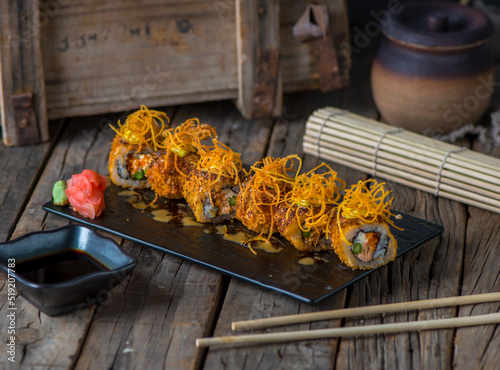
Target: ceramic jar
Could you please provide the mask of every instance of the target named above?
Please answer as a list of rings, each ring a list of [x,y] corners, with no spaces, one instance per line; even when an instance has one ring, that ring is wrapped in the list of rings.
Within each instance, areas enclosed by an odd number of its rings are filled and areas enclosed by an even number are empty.
[[[385,121],[412,131],[434,134],[447,133],[469,123],[475,123],[479,121],[489,106],[494,84],[494,66],[488,43],[493,31],[493,26],[484,14],[475,9],[454,3],[453,2],[418,2],[405,4],[399,13],[394,15],[382,26],[384,37],[380,44],[372,66],[371,77],[373,97],[376,105]]]

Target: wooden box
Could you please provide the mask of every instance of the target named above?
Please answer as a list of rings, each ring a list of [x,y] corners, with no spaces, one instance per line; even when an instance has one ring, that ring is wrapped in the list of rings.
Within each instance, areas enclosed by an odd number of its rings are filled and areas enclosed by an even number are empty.
[[[350,62],[347,16],[344,0],[327,0],[334,54],[326,68],[328,76],[318,68],[321,51],[316,42],[300,42],[293,36],[292,28],[306,8],[307,2],[303,0],[181,0],[3,0],[0,4],[1,107],[3,138],[6,145],[23,145],[48,140],[47,120],[66,117],[135,110],[142,104],[150,107],[234,98],[243,116],[252,119],[280,115],[283,93],[319,88],[322,77],[334,81],[324,90],[346,86],[348,82]]]

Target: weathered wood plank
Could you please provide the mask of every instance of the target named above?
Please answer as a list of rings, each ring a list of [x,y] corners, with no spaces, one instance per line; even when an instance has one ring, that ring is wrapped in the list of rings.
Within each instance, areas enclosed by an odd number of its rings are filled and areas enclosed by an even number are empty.
[[[46,109],[44,72],[42,62],[40,39],[40,22],[39,1],[10,0],[1,2],[0,7],[0,91],[0,111],[4,143],[9,146],[18,145],[30,145],[48,140],[49,130]],[[16,106],[16,96],[22,94],[32,95],[31,104],[28,100],[20,107]]]
[[[272,96],[275,110],[281,110],[282,79],[288,93],[318,87],[317,69],[312,48],[293,39],[291,28],[303,10],[303,0],[269,1],[267,7],[262,6],[265,2],[222,0],[184,1],[166,0],[124,1],[75,1],[69,2],[41,0],[41,29],[48,115],[53,118],[121,111],[131,109],[141,104],[151,106],[234,99],[255,105],[254,98]],[[347,84],[350,65],[349,55],[340,51],[340,46],[348,37],[348,25],[345,0],[328,0],[338,50],[339,67],[343,85]],[[274,92],[272,83],[264,83],[258,92],[252,82],[260,79],[247,76],[273,76],[277,78]],[[239,34],[244,34],[244,50],[237,48],[237,5],[241,5]],[[288,15],[281,17],[277,10],[282,2]],[[263,68],[266,57],[270,57],[269,69]],[[250,92],[250,96],[238,96],[244,90]],[[238,75],[239,66],[246,70]],[[261,104],[268,99],[261,99]]]
[[[246,369],[263,368],[301,369],[306,368],[329,368],[333,366],[338,340],[324,340],[307,343],[292,343],[240,348],[216,349],[209,350],[205,364],[205,369],[216,369],[221,367]],[[214,334],[215,336],[232,334],[230,323],[237,320],[258,318],[316,311],[343,307],[345,300],[345,291],[323,301],[316,305],[308,305],[274,292],[267,291],[236,279],[232,279],[229,286]],[[340,106],[342,96],[338,93],[322,94],[318,92],[310,92],[305,94],[294,94],[286,97],[283,114],[277,119],[272,132],[268,150],[261,154],[276,157],[297,153],[301,155],[302,137],[305,129],[304,125],[308,115],[315,109],[327,105]],[[291,326],[285,328],[271,329],[271,331],[329,328],[340,325],[340,320],[335,321]],[[305,156],[303,160],[304,170],[313,169],[320,161],[312,156]],[[351,170],[345,168],[339,169],[339,174],[345,177]],[[358,178],[361,174],[351,175]],[[278,278],[286,278],[285,271],[283,276]]]
[[[357,283],[348,292],[348,307],[353,307],[457,295],[459,291],[465,228],[467,218],[465,206],[402,186],[388,182],[387,187],[393,191],[395,209],[445,226],[446,230],[442,236],[427,243]],[[341,368],[361,367],[376,368],[448,368],[451,362],[453,339],[453,330],[438,331],[353,338],[344,338],[340,342],[336,365]],[[352,86],[353,98],[363,96],[364,104],[360,104],[358,114],[373,118],[377,118],[370,90],[359,88],[368,77],[362,70],[369,71],[371,63],[370,50],[364,50],[354,61],[359,61],[358,57],[364,58],[364,62],[353,64]],[[453,307],[444,309],[351,319],[345,320],[345,326],[353,326],[426,319],[455,315]]]
[[[253,119],[271,117],[280,113],[282,108],[282,82],[279,74],[280,44],[280,35],[279,0],[262,0],[257,2],[249,0],[236,0],[236,37],[238,72],[238,95],[237,104],[244,117]]]
[[[500,243],[500,214],[487,211],[473,207],[469,207],[466,235],[466,246],[464,254],[464,263],[462,275],[462,295],[474,294],[499,291],[500,287],[499,274],[500,258],[497,253]],[[456,330],[453,357],[453,366],[456,368],[463,367],[465,363],[471,367],[487,369],[497,367],[500,362],[500,357],[497,350],[500,338],[497,333],[498,327],[490,325],[478,328],[461,328]],[[459,307],[457,316],[466,316],[496,312],[500,307],[498,303],[485,304]],[[495,157],[500,157],[500,147],[495,147],[489,143],[482,143],[475,139],[473,149]],[[500,109],[500,92],[497,88],[494,92],[490,106],[493,111]],[[485,122],[489,124],[490,117],[484,117]],[[500,65],[497,65],[496,72],[500,72]]]
[[[469,207],[469,218],[467,226],[466,247],[464,257],[462,295],[500,291],[499,270],[500,259],[496,252],[499,246],[500,232],[500,215],[476,208]],[[474,328],[461,328],[456,330],[453,357],[453,365],[458,368],[465,365],[476,368],[494,368],[498,365],[500,358],[497,349],[499,344],[498,327],[493,325]],[[459,307],[458,316],[467,316],[497,312],[500,306],[497,302],[496,303]]]
[[[281,24],[280,34],[281,52],[281,63],[280,67],[283,81],[283,92],[288,93],[319,88],[319,84],[318,67],[314,57],[313,44],[299,42],[293,35],[292,28],[304,11],[307,4],[307,2],[293,0],[280,0],[280,7],[285,10],[280,12]],[[347,86],[349,82],[351,63],[351,58],[350,54],[343,51],[341,46],[349,42],[349,27],[347,19],[347,8],[345,0],[329,0],[324,2],[328,7],[331,25],[332,24],[339,66],[339,75],[342,86]]]
[[[223,277],[214,271],[149,248],[136,246],[126,242],[125,246],[138,256],[139,263],[130,280],[118,290],[112,292],[112,297],[106,302],[98,307],[76,365],[77,368],[94,368],[98,367],[113,368],[168,368],[177,369],[198,368],[206,351],[195,348],[194,341],[197,337],[210,335],[223,287]],[[256,122],[253,126],[245,121],[231,103],[226,102],[189,105],[180,107],[173,116],[172,125],[177,126],[189,118],[196,117],[202,122],[215,126],[222,142],[238,147],[251,146],[250,140],[259,136],[259,132],[269,132],[269,122]]]
[[[42,205],[50,199],[52,187],[54,182],[61,179],[68,179],[72,174],[81,172],[84,168],[91,168],[102,174],[107,174],[107,156],[114,133],[109,127],[109,123],[115,123],[118,116],[112,117],[89,117],[81,119],[75,119],[68,124],[67,128],[54,148],[42,174],[25,209],[13,233],[13,237],[18,237],[28,232],[59,227],[70,223],[65,219],[47,214],[42,209]],[[75,360],[78,353],[94,311],[94,307],[88,308],[56,318],[49,317],[41,313],[19,295],[16,300],[16,304],[20,313],[16,324],[20,334],[17,344],[18,363],[27,367],[33,367],[68,368]],[[7,302],[5,286],[0,292],[3,302]],[[5,353],[1,354],[0,363],[6,364]]]
[[[467,218],[465,206],[451,201],[436,199],[432,196],[392,184],[387,185],[392,189],[396,200],[393,206],[398,210],[444,225],[446,230],[442,236],[425,244],[363,280],[353,288],[349,295],[349,307],[451,296],[459,294],[462,253],[464,246],[464,226]],[[337,366],[388,368],[448,368],[451,363],[453,340],[453,330],[441,330],[439,331],[424,331],[420,333],[403,333],[395,335],[385,335],[342,339],[340,347]],[[455,315],[455,308],[440,309],[346,320],[346,326],[353,326],[405,321],[430,319]]]
[[[107,301],[98,306],[76,366],[78,368],[171,368],[180,369],[197,367],[203,353],[195,349],[192,344],[195,338],[208,332],[211,321],[216,312],[217,303],[220,292],[221,276],[212,271],[152,249],[139,246],[127,241],[123,247],[138,258],[139,263],[130,280],[113,291]]]
[[[51,192],[53,184],[56,180],[69,178],[71,174],[79,172],[85,168],[91,168],[101,173],[106,173],[105,159],[107,150],[105,144],[112,138],[111,131],[96,116],[78,120],[79,124],[69,124],[58,143],[55,147],[14,231],[13,237],[17,237],[29,232],[58,227],[68,224],[67,220],[52,215],[48,216],[41,206],[51,198]],[[93,314],[94,308],[90,307],[56,318],[50,317],[40,312],[20,296],[16,296],[16,304],[18,311],[16,326],[16,351],[17,355],[16,362],[20,367],[35,368],[43,368],[66,369],[73,363]],[[0,292],[2,305],[7,302],[5,286]],[[0,355],[0,364],[7,366],[7,360],[3,351]],[[4,321],[0,321],[1,329],[5,332]],[[94,155],[90,154],[100,151],[101,155]]]
[[[78,1],[58,3],[52,11],[47,13],[46,22],[42,28],[43,61],[46,74],[48,115],[52,117],[83,115],[128,110],[143,104],[150,106],[229,98],[235,98],[237,93],[235,39],[235,20],[234,3],[228,0],[214,1],[180,1],[149,0],[140,2],[107,0],[98,2]]]
[[[18,147],[7,147],[2,143],[0,146],[0,161],[2,164],[0,171],[1,184],[0,191],[0,241],[5,241],[9,239],[15,227],[17,220],[21,215],[25,205],[28,201],[32,191],[40,174],[43,170],[49,155],[54,145],[54,139],[49,142],[37,145]],[[51,123],[51,137],[57,137],[64,121],[60,120]]]

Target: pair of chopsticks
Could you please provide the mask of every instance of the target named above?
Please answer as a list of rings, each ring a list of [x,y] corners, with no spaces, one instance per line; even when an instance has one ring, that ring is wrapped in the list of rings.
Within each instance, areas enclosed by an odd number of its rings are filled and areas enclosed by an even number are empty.
[[[409,322],[405,322],[354,327],[325,329],[259,334],[204,338],[196,338],[196,347],[202,347],[233,344],[239,345],[271,343],[340,337],[414,331],[472,326],[500,323],[500,312],[481,315]],[[245,321],[232,322],[232,330],[245,330],[325,320],[386,313],[444,307],[500,301],[500,292],[498,293],[490,293],[416,301],[363,307],[342,309],[269,318]]]

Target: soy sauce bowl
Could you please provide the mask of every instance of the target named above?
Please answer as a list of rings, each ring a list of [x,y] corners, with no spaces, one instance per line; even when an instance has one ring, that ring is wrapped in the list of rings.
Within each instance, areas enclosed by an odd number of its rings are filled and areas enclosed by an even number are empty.
[[[14,289],[27,300],[41,311],[50,316],[55,316],[102,302],[107,299],[108,293],[129,275],[137,263],[136,259],[124,252],[115,241],[109,238],[102,236],[90,228],[80,225],[71,225],[60,228],[46,231],[29,233],[11,241],[0,244],[0,267],[7,275],[7,286]],[[36,281],[33,277],[16,271],[16,267],[39,261],[44,261],[63,252],[83,255],[98,266],[95,270],[67,280],[58,281],[56,275],[49,283]],[[16,304],[10,300],[8,304]]]

